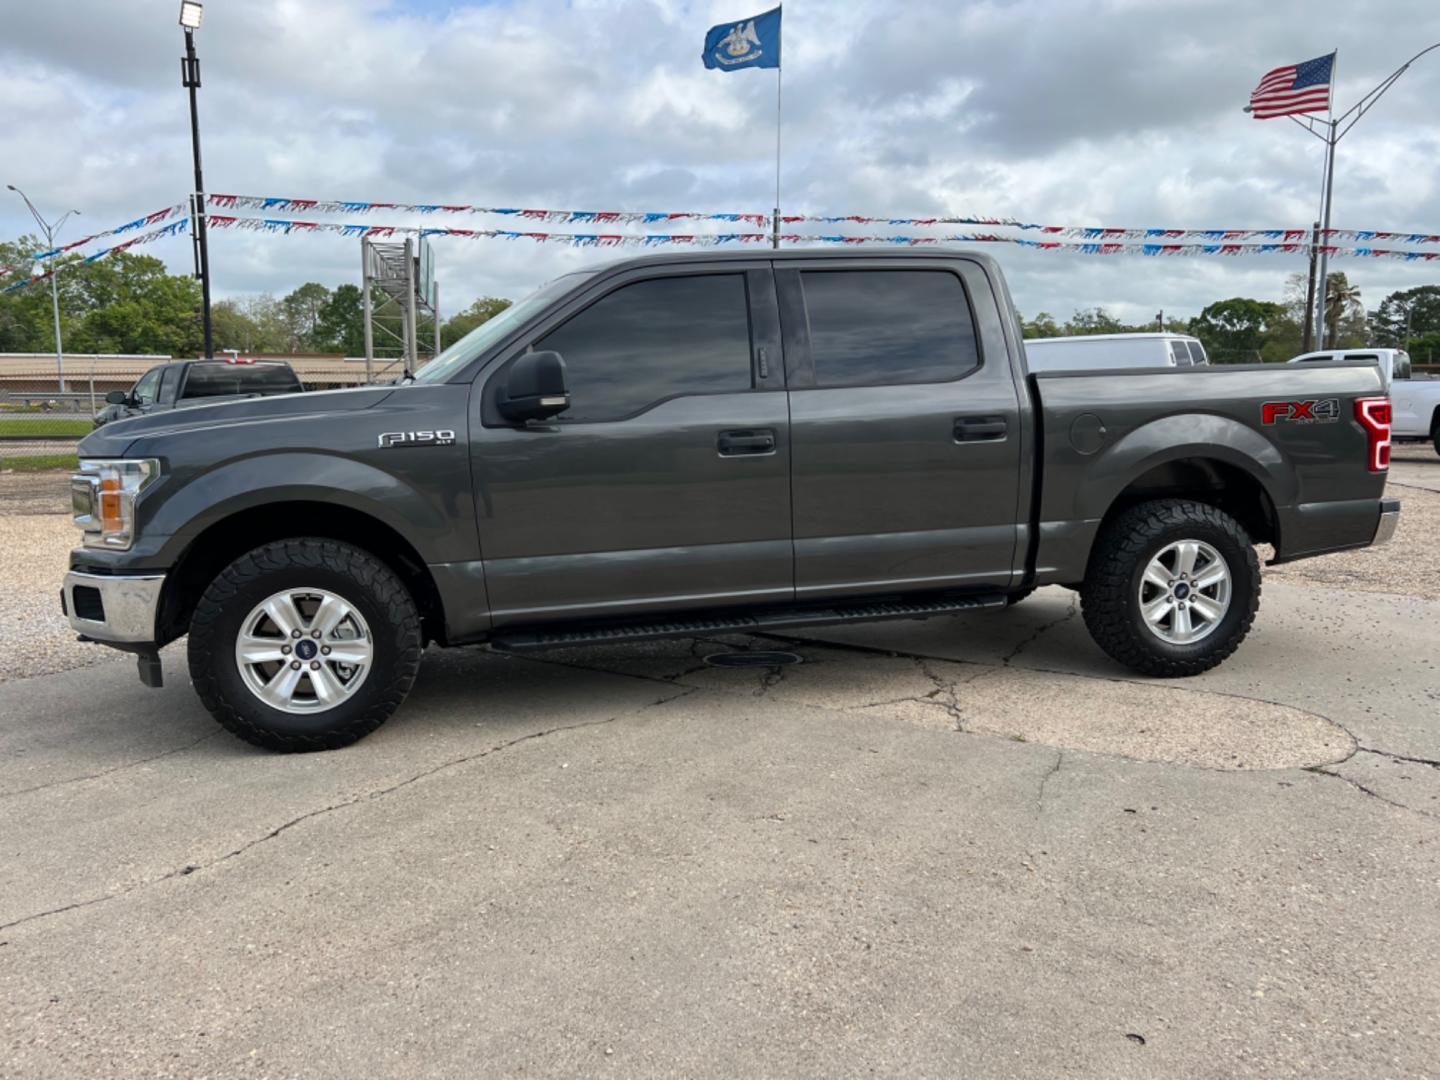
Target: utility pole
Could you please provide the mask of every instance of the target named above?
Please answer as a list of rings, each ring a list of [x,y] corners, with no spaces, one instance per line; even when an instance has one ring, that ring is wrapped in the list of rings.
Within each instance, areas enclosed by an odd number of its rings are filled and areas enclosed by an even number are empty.
[[[52,311],[56,358],[58,391],[64,393],[66,389],[59,308],[57,274],[58,262],[50,267],[50,276],[52,299]],[[39,225],[46,241],[47,251],[55,251],[55,240],[61,227],[69,216],[81,214],[78,210],[73,209],[66,212],[52,224],[45,220],[25,193],[15,186],[7,184],[7,188],[20,196]]]
[[[1165,322],[1163,308],[1157,313],[1156,318],[1158,332],[1165,333]]]
[[[1304,312],[1304,320],[1301,354],[1313,351],[1315,338],[1314,327],[1318,249],[1320,226],[1318,221],[1313,224],[1310,249],[1308,282]]]

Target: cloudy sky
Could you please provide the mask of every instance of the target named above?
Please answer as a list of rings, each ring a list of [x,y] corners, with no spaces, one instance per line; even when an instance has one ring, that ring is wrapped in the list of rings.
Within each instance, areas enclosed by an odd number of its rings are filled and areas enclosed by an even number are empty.
[[[1433,0],[1011,0],[790,0],[785,9],[783,206],[789,211],[907,216],[982,215],[1064,224],[1187,227],[1305,227],[1317,214],[1323,145],[1287,120],[1254,121],[1240,109],[1265,70],[1339,49],[1337,103],[1348,106],[1422,46],[1440,41],[1440,6]],[[206,185],[214,192],[362,200],[599,209],[767,211],[773,203],[775,72],[710,72],[698,58],[706,28],[768,7],[748,0],[207,0],[200,44]],[[178,0],[81,0],[44,4],[8,0],[0,40],[0,182],[22,186],[44,210],[81,209],[73,237],[182,200],[191,183],[186,97],[179,84]],[[1185,317],[1213,299],[1243,294],[1277,299],[1303,259],[1106,259],[998,248],[1022,311],[1061,314],[1099,304],[1136,321],[1161,308]],[[1440,233],[1440,49],[1421,60],[1339,146],[1334,225]],[[358,279],[358,241],[332,236],[218,234],[210,245],[216,295],[287,291],[307,279],[334,285]],[[447,308],[484,293],[513,297],[597,255],[524,242],[437,240],[438,269]],[[1372,306],[1390,290],[1440,281],[1440,265],[1339,261]],[[0,189],[0,236],[14,237],[30,225],[18,198]],[[190,264],[188,240],[149,247],[179,272]],[[373,223],[414,224],[394,214]]]

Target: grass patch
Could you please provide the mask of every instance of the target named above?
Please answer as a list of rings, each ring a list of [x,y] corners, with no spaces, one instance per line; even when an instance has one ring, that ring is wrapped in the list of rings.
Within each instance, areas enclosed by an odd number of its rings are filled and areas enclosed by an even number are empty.
[[[21,435],[53,435],[58,437],[83,436],[94,430],[93,422],[85,419],[57,419],[40,416],[32,418],[8,417],[0,418],[0,438]]]
[[[0,471],[11,470],[21,472],[57,470],[75,471],[78,466],[76,454],[56,454],[6,457],[0,457]]]

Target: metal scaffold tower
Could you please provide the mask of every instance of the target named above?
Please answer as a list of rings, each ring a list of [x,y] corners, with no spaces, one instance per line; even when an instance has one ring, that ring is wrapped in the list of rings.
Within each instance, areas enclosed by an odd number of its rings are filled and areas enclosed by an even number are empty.
[[[398,374],[397,367],[412,372],[418,370],[421,355],[427,361],[440,351],[440,321],[438,309],[438,283],[435,279],[433,250],[424,238],[396,243],[377,242],[362,237],[362,293],[366,371],[366,382]],[[434,335],[429,348],[422,352],[420,342],[421,320],[427,317]]]

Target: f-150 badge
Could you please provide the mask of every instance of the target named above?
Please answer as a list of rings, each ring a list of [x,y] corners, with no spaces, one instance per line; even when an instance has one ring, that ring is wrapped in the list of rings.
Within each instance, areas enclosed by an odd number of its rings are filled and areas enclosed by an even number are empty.
[[[378,436],[378,444],[380,448],[419,447],[424,446],[447,446],[455,444],[456,436],[454,430],[442,429],[441,430],[392,432],[383,433]]]

